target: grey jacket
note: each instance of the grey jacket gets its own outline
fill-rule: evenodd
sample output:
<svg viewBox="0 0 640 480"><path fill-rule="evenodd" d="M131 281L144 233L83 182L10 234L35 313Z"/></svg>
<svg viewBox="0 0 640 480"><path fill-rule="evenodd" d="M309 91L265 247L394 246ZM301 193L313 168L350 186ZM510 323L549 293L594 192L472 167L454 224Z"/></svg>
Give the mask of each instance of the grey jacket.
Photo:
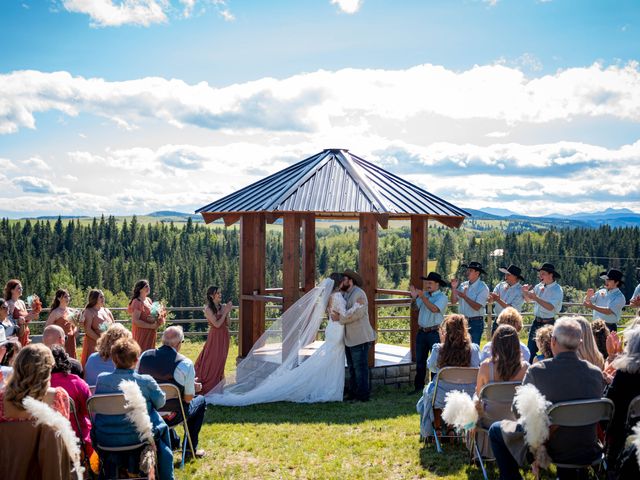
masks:
<svg viewBox="0 0 640 480"><path fill-rule="evenodd" d="M360 298L364 299L364 303L363 307L357 309L350 315L340 318L340 323L345 326L345 346L350 347L370 342L375 341L376 337L376 333L371 326L368 313L368 301L365 293L361 288L354 286L350 292L345 293L346 309L349 310L357 301Z"/></svg>

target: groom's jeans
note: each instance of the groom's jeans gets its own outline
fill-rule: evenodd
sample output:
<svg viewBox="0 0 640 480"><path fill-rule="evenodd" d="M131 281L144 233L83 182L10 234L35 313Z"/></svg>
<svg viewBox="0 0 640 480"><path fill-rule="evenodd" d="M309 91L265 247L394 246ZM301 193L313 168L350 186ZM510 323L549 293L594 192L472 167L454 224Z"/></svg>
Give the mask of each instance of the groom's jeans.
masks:
<svg viewBox="0 0 640 480"><path fill-rule="evenodd" d="M361 344L350 347L345 347L345 351L349 370L349 393L358 400L365 401L369 400L370 386L368 360L368 354L370 342Z"/></svg>

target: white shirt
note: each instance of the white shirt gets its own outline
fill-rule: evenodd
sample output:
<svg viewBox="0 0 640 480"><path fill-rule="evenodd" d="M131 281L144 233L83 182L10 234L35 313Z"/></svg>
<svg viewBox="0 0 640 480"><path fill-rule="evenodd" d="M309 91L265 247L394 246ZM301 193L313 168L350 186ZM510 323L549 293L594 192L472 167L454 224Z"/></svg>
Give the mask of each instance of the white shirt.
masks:
<svg viewBox="0 0 640 480"><path fill-rule="evenodd" d="M467 302L463 298L459 297L459 307L458 312L468 318L475 317L484 316L485 312L485 307L489 293L489 288L483 281L478 278L475 282L471 283L468 281L463 282L458 288L458 292L462 292L467 289L466 295L473 301L480 304L480 308L477 310L472 309Z"/></svg>
<svg viewBox="0 0 640 480"><path fill-rule="evenodd" d="M545 319L550 319L559 314L562 308L563 295L563 291L559 284L555 281L550 284L546 285L542 282L541 282L534 287L534 293L542 300L552 304L553 309L549 310L543 307L538 303L534 301L534 316Z"/></svg>
<svg viewBox="0 0 640 480"><path fill-rule="evenodd" d="M601 319L605 321L605 323L618 323L620 319L623 307L625 306L626 302L624 295L618 287L608 291L606 288L602 288L595 293L591 298L591 302L596 306L609 309L614 313L610 314L606 314L593 310L593 319Z"/></svg>
<svg viewBox="0 0 640 480"><path fill-rule="evenodd" d="M501 300L520 312L523 304L524 304L524 298L522 292L522 285L518 282L511 286L505 281L501 281L494 289L492 293L499 294ZM498 316L504 308L496 301L494 304L494 313Z"/></svg>

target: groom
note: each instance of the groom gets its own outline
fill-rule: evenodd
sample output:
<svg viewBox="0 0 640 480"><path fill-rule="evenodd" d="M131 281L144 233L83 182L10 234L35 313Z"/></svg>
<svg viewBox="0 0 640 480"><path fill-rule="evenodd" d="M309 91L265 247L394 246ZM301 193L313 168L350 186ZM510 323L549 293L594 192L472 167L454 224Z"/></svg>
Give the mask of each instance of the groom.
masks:
<svg viewBox="0 0 640 480"><path fill-rule="evenodd" d="M363 284L362 277L356 272L352 270L346 270L343 274L343 278L341 286L346 303L347 311L357 303L363 304L362 308L357 308L352 314L342 317L334 313L331 320L338 321L346 327L344 336L346 357L349 370L349 386L346 397L348 399L354 399L365 402L369 400L370 390L368 359L369 346L376 338L376 334L370 324L368 312L368 304L366 294L361 288Z"/></svg>

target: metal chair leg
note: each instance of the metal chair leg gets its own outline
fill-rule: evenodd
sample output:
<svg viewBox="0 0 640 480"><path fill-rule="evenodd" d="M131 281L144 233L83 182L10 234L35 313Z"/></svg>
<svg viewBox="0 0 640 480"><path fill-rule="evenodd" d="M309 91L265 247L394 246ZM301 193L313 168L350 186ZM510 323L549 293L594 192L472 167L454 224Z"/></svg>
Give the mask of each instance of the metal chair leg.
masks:
<svg viewBox="0 0 640 480"><path fill-rule="evenodd" d="M488 476L480 453L478 448L477 443L474 443L474 448L476 455L477 458L481 468L484 480L488 480Z"/></svg>

